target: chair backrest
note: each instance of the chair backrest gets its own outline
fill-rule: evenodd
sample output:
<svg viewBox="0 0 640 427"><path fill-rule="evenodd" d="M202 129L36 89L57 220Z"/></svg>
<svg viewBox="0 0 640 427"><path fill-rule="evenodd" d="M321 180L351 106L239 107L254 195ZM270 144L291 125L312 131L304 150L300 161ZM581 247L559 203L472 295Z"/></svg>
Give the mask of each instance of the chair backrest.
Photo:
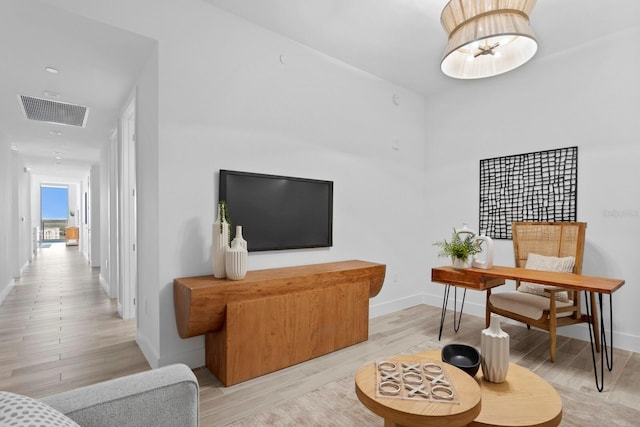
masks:
<svg viewBox="0 0 640 427"><path fill-rule="evenodd" d="M575 256L574 273L581 274L582 270L586 226L586 222L513 222L512 227L512 234L516 267L525 267L529 253L535 253L540 255L560 257Z"/></svg>

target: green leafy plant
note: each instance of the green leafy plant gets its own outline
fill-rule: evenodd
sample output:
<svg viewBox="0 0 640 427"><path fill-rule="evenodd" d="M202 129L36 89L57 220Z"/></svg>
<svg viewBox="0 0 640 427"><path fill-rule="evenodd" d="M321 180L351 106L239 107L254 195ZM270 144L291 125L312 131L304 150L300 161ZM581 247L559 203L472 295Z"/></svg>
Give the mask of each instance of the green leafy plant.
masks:
<svg viewBox="0 0 640 427"><path fill-rule="evenodd" d="M442 249L438 255L440 257L451 257L466 261L469 257L469 256L477 254L481 252L481 242L474 242L475 234L471 233L463 233L467 235L464 239L454 229L451 240L449 241L445 240L433 243L434 245Z"/></svg>
<svg viewBox="0 0 640 427"><path fill-rule="evenodd" d="M223 230L223 224L225 221L229 224L228 225L230 231L229 236L231 233L232 227L227 205L225 200L220 200L218 203L218 209L220 221L220 234L222 234Z"/></svg>

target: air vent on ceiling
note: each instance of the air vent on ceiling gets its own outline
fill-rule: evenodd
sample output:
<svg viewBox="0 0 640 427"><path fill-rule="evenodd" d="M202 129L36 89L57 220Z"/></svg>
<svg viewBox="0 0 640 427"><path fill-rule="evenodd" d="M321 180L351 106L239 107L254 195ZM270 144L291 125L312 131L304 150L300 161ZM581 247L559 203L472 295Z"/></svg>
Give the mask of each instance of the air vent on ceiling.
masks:
<svg viewBox="0 0 640 427"><path fill-rule="evenodd" d="M50 100L22 95L19 95L27 119L54 123L84 127L88 114L88 107Z"/></svg>

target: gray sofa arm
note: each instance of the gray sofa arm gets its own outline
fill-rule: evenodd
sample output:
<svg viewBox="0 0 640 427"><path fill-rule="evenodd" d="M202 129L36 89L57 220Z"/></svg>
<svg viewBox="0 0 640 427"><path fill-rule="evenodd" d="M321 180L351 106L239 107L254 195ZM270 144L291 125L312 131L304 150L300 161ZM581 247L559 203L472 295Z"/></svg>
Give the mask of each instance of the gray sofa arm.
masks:
<svg viewBox="0 0 640 427"><path fill-rule="evenodd" d="M183 426L198 426L199 387L196 377L186 365L176 364L127 376L72 390L40 399L44 403L60 411L83 427L140 426L168 427Z"/></svg>

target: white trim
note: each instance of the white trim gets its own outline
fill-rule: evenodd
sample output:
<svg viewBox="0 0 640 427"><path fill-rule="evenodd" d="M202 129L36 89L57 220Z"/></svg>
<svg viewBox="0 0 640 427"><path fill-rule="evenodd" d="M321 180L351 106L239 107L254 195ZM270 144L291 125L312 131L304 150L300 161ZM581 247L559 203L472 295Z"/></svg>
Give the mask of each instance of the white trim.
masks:
<svg viewBox="0 0 640 427"><path fill-rule="evenodd" d="M206 362L205 357L205 348L203 347L194 348L186 351L164 355L161 359L157 360L158 366L165 366L177 363L183 363L193 369L194 368L205 366ZM203 340L202 339L204 345L204 338Z"/></svg>
<svg viewBox="0 0 640 427"><path fill-rule="evenodd" d="M20 273L20 277L22 277L23 276L26 269L29 265L30 261L26 261L22 267L21 266Z"/></svg>
<svg viewBox="0 0 640 427"><path fill-rule="evenodd" d="M15 282L13 278L9 282L0 293L0 305L2 305L8 296L15 285Z"/></svg>
<svg viewBox="0 0 640 427"><path fill-rule="evenodd" d="M110 299L114 297L110 294L110 286L108 282L104 277L101 272L99 275L99 282L104 291Z"/></svg>
<svg viewBox="0 0 640 427"><path fill-rule="evenodd" d="M424 303L423 301L422 294L415 295L378 304L373 304L370 299L369 318L373 318L377 317L398 311L410 307L415 306L417 301L420 301L420 303Z"/></svg>
<svg viewBox="0 0 640 427"><path fill-rule="evenodd" d="M159 358L158 353L155 348L151 345L149 340L142 334L138 328L136 331L136 342L146 359L150 366L155 369L159 367ZM205 349L202 349L203 354Z"/></svg>

